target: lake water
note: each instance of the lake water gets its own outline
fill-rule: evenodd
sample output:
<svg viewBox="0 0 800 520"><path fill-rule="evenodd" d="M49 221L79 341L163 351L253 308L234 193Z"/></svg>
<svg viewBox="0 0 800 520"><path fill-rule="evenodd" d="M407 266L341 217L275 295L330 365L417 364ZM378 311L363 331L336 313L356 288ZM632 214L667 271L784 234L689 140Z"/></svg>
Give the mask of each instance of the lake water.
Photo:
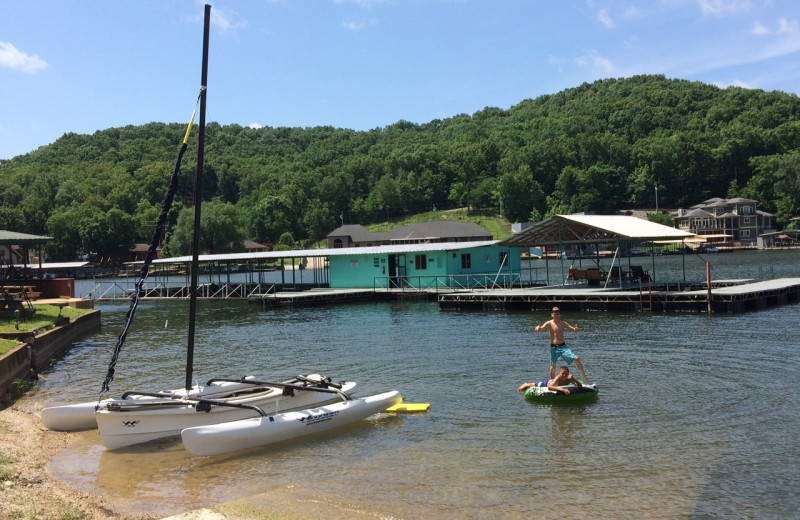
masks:
<svg viewBox="0 0 800 520"><path fill-rule="evenodd" d="M198 380L252 374L275 380L312 372L358 381L358 396L397 388L408 402L431 402L430 412L415 415L379 416L341 432L218 457L192 457L177 441L161 442L117 452L103 450L95 432L76 434L76 444L52 463L53 472L80 488L102 494L132 512L172 513L291 486L324 498L396 518L541 518L546 516L612 518L790 518L800 509L800 413L798 304L738 315L615 313L568 313L563 319L581 327L578 333L567 332L568 343L582 359L589 378L600 386L600 398L593 404L554 407L527 403L515 389L523 382L545 378L548 372L548 337L532 333L534 326L550 317L544 312L443 312L432 302L397 302L294 309L252 309L240 301L199 301L195 375ZM143 301L121 357L112 391L149 390L183 386L187 301ZM77 343L21 405L47 405L96 399L128 303L99 303L104 330ZM761 274L800 277L799 252L707 254L716 278L754 278Z"/></svg>

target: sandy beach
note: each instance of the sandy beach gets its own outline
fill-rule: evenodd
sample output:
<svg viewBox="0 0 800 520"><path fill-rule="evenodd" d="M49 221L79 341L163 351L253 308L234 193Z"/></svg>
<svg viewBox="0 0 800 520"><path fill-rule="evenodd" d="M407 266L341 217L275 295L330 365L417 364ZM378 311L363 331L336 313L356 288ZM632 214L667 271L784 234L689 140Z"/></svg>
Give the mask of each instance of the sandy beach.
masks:
<svg viewBox="0 0 800 520"><path fill-rule="evenodd" d="M143 515L131 515L120 512L100 497L82 492L55 478L48 469L48 462L68 445L70 434L48 430L42 426L38 416L30 410L13 405L0 411L0 498L0 518L41 519L73 519L96 520L114 519L133 520L153 520L158 517Z"/></svg>
<svg viewBox="0 0 800 520"><path fill-rule="evenodd" d="M48 430L41 423L36 411L19 404L0 410L0 518L63 520L155 520L164 518L160 515L132 514L103 497L84 492L53 476L49 468L49 462L69 447L73 434ZM219 504L170 516L166 520L309 520L321 518L328 520L349 520L390 519L395 517L380 512L364 510L363 506L339 502L293 486L289 486L245 499Z"/></svg>

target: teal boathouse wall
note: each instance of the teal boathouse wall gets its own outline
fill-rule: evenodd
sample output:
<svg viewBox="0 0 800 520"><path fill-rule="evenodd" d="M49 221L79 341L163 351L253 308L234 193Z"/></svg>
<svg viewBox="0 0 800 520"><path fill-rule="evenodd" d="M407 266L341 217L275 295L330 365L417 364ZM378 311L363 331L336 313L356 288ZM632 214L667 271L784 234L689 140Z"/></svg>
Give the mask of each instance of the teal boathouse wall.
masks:
<svg viewBox="0 0 800 520"><path fill-rule="evenodd" d="M331 255L329 260L330 288L364 288L385 287L391 273L395 278L402 278L404 287L430 288L456 285L476 286L489 277L500 275L509 275L520 272L520 249L516 247L494 245L471 248L462 248L453 250L415 251L394 254L389 247L385 253ZM507 255L502 270L500 265L504 255ZM391 262L395 262L396 269L391 268Z"/></svg>

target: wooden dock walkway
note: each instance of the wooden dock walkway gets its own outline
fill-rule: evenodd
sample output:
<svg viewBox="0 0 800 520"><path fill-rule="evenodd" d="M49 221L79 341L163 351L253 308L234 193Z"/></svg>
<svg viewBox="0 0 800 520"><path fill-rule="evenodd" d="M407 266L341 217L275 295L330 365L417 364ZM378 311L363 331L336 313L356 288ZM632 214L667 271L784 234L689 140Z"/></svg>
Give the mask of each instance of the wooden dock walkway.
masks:
<svg viewBox="0 0 800 520"><path fill-rule="evenodd" d="M316 288L311 290L291 292L293 291L276 292L267 294L253 295L247 299L250 304L266 307L291 307L325 305L329 304L371 301L388 298L386 292L377 292L372 289L324 289Z"/></svg>
<svg viewBox="0 0 800 520"><path fill-rule="evenodd" d="M800 278L785 278L762 281L746 281L724 280L712 284L710 296L707 287L697 288L698 284L683 284L690 290L661 290L663 286L621 289L617 288L581 287L552 287L494 290L460 291L438 295L439 309L524 310L548 310L554 306L573 311L641 311L664 312L696 312L737 313L800 302Z"/></svg>
<svg viewBox="0 0 800 520"><path fill-rule="evenodd" d="M721 280L713 282L710 295L705 283L678 283L633 287L623 289L579 286L489 289L439 289L435 291L354 289L318 289L290 292L279 292L249 297L248 303L268 307L293 307L390 300L436 299L441 310L460 309L493 310L548 310L554 306L573 311L623 311L668 312L737 313L796 303L800 302L800 278L785 278L761 281L745 280Z"/></svg>

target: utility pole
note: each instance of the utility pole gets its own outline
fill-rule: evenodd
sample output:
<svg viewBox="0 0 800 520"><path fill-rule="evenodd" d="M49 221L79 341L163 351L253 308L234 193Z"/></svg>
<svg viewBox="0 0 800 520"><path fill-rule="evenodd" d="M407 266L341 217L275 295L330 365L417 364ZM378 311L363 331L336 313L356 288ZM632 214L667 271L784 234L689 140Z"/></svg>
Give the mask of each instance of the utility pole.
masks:
<svg viewBox="0 0 800 520"><path fill-rule="evenodd" d="M658 213L658 184L656 180L655 185L655 212Z"/></svg>

